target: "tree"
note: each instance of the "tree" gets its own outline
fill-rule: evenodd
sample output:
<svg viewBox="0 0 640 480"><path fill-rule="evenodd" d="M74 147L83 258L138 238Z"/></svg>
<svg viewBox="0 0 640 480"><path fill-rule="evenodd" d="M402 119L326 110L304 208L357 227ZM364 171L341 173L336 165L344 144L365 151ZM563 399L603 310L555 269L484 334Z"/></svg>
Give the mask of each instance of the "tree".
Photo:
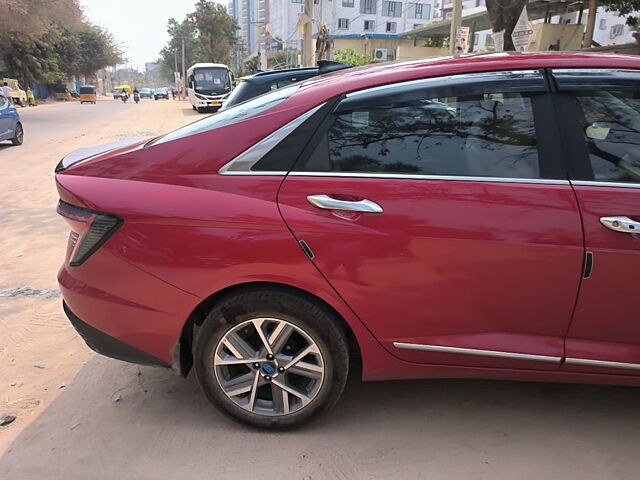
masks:
<svg viewBox="0 0 640 480"><path fill-rule="evenodd" d="M178 71L182 70L182 45L183 39L185 46L185 69L196 62L205 62L231 64L231 53L237 42L236 32L239 27L234 19L227 12L224 7L211 1L203 0L198 0L195 6L195 11L191 13L183 20L170 19L167 28L170 38L166 46L161 50L158 62L160 64L163 77L172 81L177 59Z"/></svg>
<svg viewBox="0 0 640 480"><path fill-rule="evenodd" d="M91 75L101 68L122 62L122 53L111 35L103 29L90 23L82 22L77 27L69 28L53 23L41 34L26 34L15 32L5 35L4 40L6 46L0 54L4 57L5 63L9 72L24 83L56 83L71 75Z"/></svg>
<svg viewBox="0 0 640 480"><path fill-rule="evenodd" d="M72 27L80 25L82 20L82 13L77 0L47 0L46 6L42 0L2 0L2 13L0 17L0 41L5 42L7 37L12 34L33 35L43 35L50 25L54 23L66 27Z"/></svg>
<svg viewBox="0 0 640 480"><path fill-rule="evenodd" d="M493 32L499 32L504 30L504 50L515 50L511 36L513 30L522 11L528 0L514 0L510 1L500 0L486 0L486 6Z"/></svg>
<svg viewBox="0 0 640 480"><path fill-rule="evenodd" d="M373 62L373 58L369 55L363 54L358 54L355 50L351 48L345 49L339 49L334 52L334 56L333 60L339 62L350 64L355 66L359 66L368 64Z"/></svg>
<svg viewBox="0 0 640 480"><path fill-rule="evenodd" d="M202 61L227 64L231 63L231 52L237 40L236 32L239 28L237 22L230 16L222 5L206 0L197 0L195 11L188 15L188 20L192 23L196 33L197 50L196 54Z"/></svg>

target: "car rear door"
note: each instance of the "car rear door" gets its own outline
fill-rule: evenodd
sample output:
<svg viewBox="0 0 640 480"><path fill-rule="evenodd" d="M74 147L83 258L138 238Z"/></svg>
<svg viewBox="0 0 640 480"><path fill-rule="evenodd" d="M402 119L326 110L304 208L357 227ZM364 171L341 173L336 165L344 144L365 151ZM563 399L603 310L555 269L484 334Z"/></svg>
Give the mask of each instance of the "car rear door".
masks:
<svg viewBox="0 0 640 480"><path fill-rule="evenodd" d="M640 70L554 70L559 91L557 104L563 117L564 137L571 146L572 159L571 180L581 210L586 246L585 270L573 320L567 334L566 345L566 360L563 368L567 370L640 375L640 326L636 295L640 293L637 276L640 271Z"/></svg>
<svg viewBox="0 0 640 480"><path fill-rule="evenodd" d="M325 120L283 183L277 200L284 219L315 265L385 347L399 358L416 362L513 368L558 369L563 356L563 341L576 299L584 252L579 210L557 147L559 140L549 93L541 73L533 70L462 75L394 84L348 94Z"/></svg>

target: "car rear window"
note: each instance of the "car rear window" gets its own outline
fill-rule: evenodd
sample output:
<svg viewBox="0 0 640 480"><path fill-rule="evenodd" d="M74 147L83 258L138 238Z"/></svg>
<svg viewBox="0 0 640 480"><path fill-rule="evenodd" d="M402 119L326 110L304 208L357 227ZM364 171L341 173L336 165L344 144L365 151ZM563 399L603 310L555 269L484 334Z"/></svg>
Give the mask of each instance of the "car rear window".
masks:
<svg viewBox="0 0 640 480"><path fill-rule="evenodd" d="M298 90L299 85L295 84L285 88L273 91L232 107L226 110L220 111L210 116L180 128L153 141L149 144L157 144L166 142L226 126L257 115L274 107L291 96Z"/></svg>

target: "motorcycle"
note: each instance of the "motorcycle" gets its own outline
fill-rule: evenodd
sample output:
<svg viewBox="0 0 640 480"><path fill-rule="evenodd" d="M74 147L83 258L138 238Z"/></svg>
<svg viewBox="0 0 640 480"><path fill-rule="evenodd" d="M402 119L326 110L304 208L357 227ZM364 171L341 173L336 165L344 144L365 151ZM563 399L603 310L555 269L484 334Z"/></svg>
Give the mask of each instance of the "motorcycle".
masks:
<svg viewBox="0 0 640 480"><path fill-rule="evenodd" d="M129 97L128 96L126 93L123 93L121 97L122 102L125 103L126 103Z"/></svg>
<svg viewBox="0 0 640 480"><path fill-rule="evenodd" d="M138 104L140 100L140 97L138 92L134 92L133 97L136 104Z"/></svg>

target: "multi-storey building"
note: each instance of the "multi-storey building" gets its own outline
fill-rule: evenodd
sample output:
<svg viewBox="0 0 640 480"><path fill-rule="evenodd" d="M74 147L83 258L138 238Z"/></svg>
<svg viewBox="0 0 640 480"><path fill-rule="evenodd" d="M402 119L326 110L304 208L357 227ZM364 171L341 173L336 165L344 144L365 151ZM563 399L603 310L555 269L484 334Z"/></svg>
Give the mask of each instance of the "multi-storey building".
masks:
<svg viewBox="0 0 640 480"><path fill-rule="evenodd" d="M314 22L313 33L317 32L319 22L323 23L332 35L359 34L365 33L374 34L397 34L439 20L441 16L440 8L442 0L399 0L395 1L377 0L314 0L313 11ZM272 0L269 4L269 29L273 38L283 43L283 48L300 48L300 40L297 28L298 16L304 9L304 0Z"/></svg>
<svg viewBox="0 0 640 480"><path fill-rule="evenodd" d="M239 26L238 34L239 40L245 50L245 56L252 56L265 49L265 32L268 22L268 16L269 0L230 0L227 8L230 15L235 19ZM278 3L283 0L279 0L272 3Z"/></svg>

